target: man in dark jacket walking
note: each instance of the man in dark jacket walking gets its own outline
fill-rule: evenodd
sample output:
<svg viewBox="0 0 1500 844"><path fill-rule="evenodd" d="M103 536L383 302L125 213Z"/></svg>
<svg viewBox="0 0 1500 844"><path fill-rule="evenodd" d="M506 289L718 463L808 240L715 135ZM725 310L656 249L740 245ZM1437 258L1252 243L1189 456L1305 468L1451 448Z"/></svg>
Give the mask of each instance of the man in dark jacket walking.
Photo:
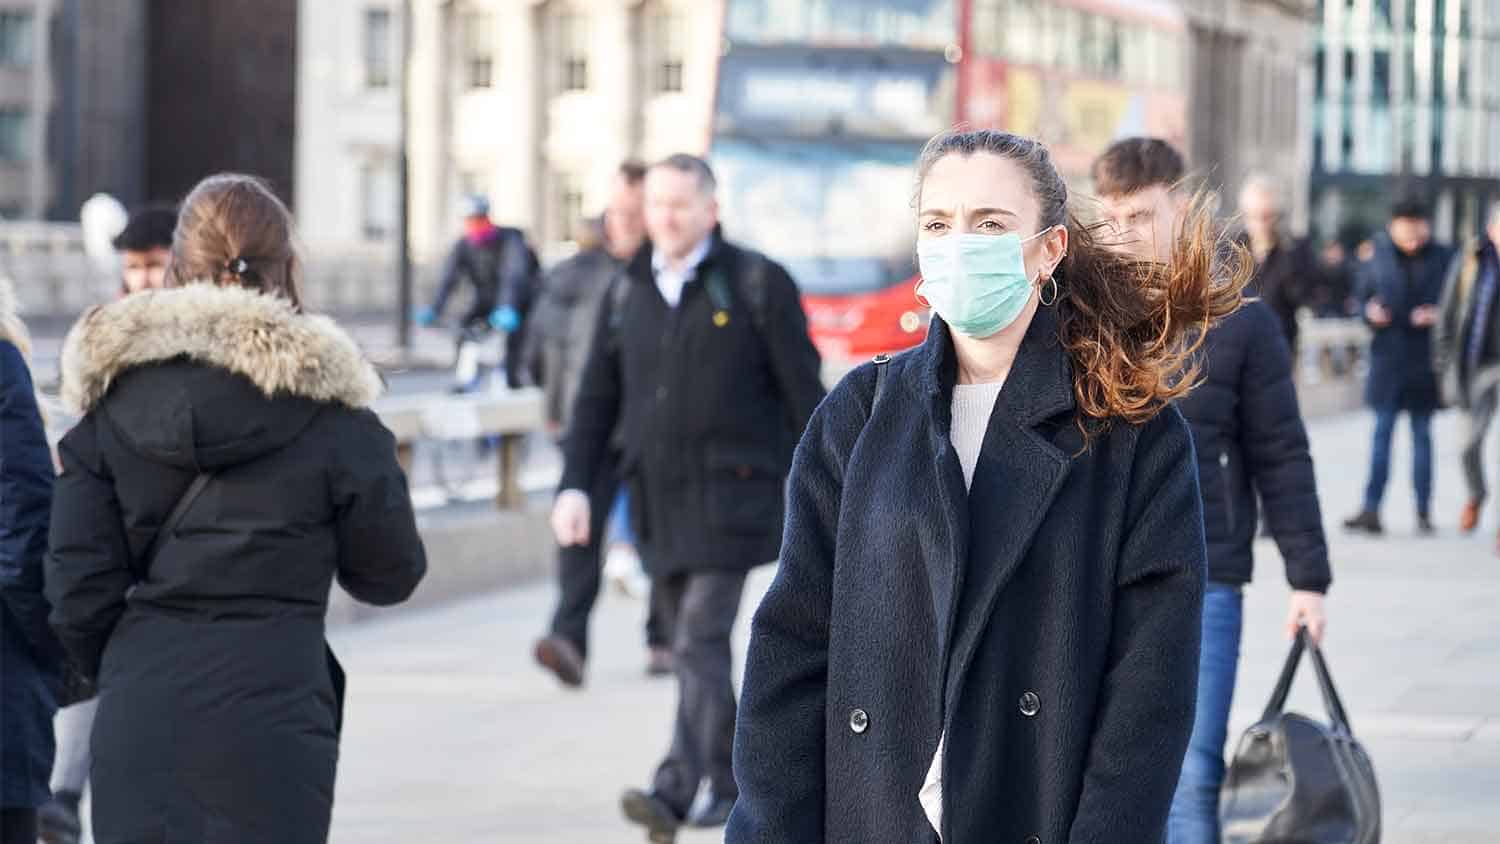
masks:
<svg viewBox="0 0 1500 844"><path fill-rule="evenodd" d="M678 610L673 626L679 697L673 743L649 791L627 791L622 804L628 819L647 828L653 839L670 841L684 821L706 826L723 824L738 793L730 769L735 709L730 639L747 571L778 556L784 508L783 488L794 444L824 393L797 288L782 266L726 241L719 230L714 175L704 160L677 154L650 168L645 185L646 224L651 243L634 258L621 282L628 286L601 315L565 445L566 466L552 522L561 545L585 544L591 539L591 510L609 503L589 496L617 427L622 447L622 473L629 488L640 548L648 570ZM709 782L712 801L691 820L687 815L703 778Z"/></svg>
<svg viewBox="0 0 1500 844"><path fill-rule="evenodd" d="M531 305L539 263L520 229L496 226L491 220L488 198L476 195L464 200L465 235L456 242L445 261L436 298L431 306L418 312L417 323L426 326L435 324L461 282L466 280L473 288L472 304L462 319L459 339L456 390L473 389L476 380L479 345L491 330L506 332L505 368L508 387L517 388L529 382L522 363L524 343L523 327Z"/></svg>
<svg viewBox="0 0 1500 844"><path fill-rule="evenodd" d="M561 263L547 275L533 319L531 339L540 347L549 428L559 437L566 429L599 318L612 283L644 243L643 197L644 165L629 161L620 167L603 222L604 242ZM582 684L588 645L588 623L599 589L607 519L619 486L619 445L612 440L596 471L590 499L602 503L590 513L589 542L558 548L559 602L548 634L536 643L533 656L566 686L576 687ZM670 643L655 600L647 623L648 673L656 676L671 673Z"/></svg>
<svg viewBox="0 0 1500 844"><path fill-rule="evenodd" d="M10 282L0 278L0 842L33 844L38 839L36 809L49 798L48 781L55 753L53 723L63 666L62 647L47 624L49 607L43 593L43 574L54 476L53 465L25 354L29 347L25 330L17 315Z"/></svg>
<svg viewBox="0 0 1500 844"><path fill-rule="evenodd" d="M1478 525L1487 491L1483 468L1484 441L1500 402L1500 300L1500 233L1500 202L1490 209L1486 236L1466 249L1454 262L1445 283L1437 321L1433 331L1434 366L1441 379L1442 392L1447 402L1462 408L1467 423L1462 456L1469 497L1460 515L1460 529L1471 533ZM1495 548L1500 554L1500 537Z"/></svg>
<svg viewBox="0 0 1500 844"><path fill-rule="evenodd" d="M1344 522L1346 529L1378 535L1383 532L1380 509L1390 470L1390 447L1397 417L1404 411L1410 415L1413 443L1413 477L1419 533L1431 534L1432 453L1431 418L1439 406L1438 377L1433 365L1432 333L1439 317L1437 305L1452 255L1450 248L1432 242L1428 205L1419 198L1403 198L1394 203L1387 232L1375 238L1375 257L1361 268L1358 292L1365 320L1373 330L1366 398L1376 415L1370 475L1361 511Z"/></svg>
<svg viewBox="0 0 1500 844"><path fill-rule="evenodd" d="M1325 629L1323 598L1331 577L1308 441L1293 382L1291 357L1277 317L1265 303L1251 302L1208 332L1203 351L1204 382L1178 405L1192 429L1202 493L1209 570L1204 605L1197 708L1194 727L1169 819L1168 844L1218 844L1218 797L1225 771L1224 754L1242 630L1242 586L1251 580L1259 496L1269 528L1282 554L1292 592L1287 625L1290 634L1304 624L1319 641ZM1097 192L1123 240L1121 246L1146 258L1169 257L1190 197L1179 186L1186 170L1182 157L1169 144L1159 139L1137 138L1115 143L1092 167Z"/></svg>

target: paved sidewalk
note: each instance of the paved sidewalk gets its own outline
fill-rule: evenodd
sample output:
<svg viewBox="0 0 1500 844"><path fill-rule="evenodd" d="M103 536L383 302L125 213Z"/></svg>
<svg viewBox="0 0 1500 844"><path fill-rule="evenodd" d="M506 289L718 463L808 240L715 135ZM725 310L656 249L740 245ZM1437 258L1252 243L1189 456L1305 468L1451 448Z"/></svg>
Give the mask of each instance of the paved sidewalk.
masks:
<svg viewBox="0 0 1500 844"><path fill-rule="evenodd" d="M644 840L620 819L616 801L621 788L645 783L657 756L666 747L674 684L642 675L642 603L610 594L595 618L593 671L583 692L563 692L529 662L529 645L549 614L554 590L538 586L335 631L333 640L350 673L348 709L333 840L338 844L423 841L588 844ZM1388 539L1374 542L1331 531L1335 570L1328 657L1358 733L1374 757L1384 793L1387 844L1478 844L1500 840L1500 559L1489 550L1497 520L1490 512L1481 537L1462 538L1451 528L1463 497L1455 453L1456 420L1449 414L1437 423L1440 536L1426 540L1413 536L1406 430L1397 435L1396 475L1387 503ZM1273 547L1263 542L1259 582L1248 591L1244 660L1232 737L1257 716L1286 652L1281 632L1287 592ZM1357 414L1321 420L1312 426L1326 520L1332 528L1359 501L1372 421ZM1309 671L1296 688L1292 705L1313 715L1322 712ZM771 576L762 570L747 589L746 617ZM704 844L722 837L712 832L681 836L685 844Z"/></svg>

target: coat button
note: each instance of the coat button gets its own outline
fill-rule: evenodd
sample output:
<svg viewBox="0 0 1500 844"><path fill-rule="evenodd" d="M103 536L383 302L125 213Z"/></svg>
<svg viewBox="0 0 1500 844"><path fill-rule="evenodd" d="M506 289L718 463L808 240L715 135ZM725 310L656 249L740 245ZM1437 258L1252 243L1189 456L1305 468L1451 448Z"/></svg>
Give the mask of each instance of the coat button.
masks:
<svg viewBox="0 0 1500 844"><path fill-rule="evenodd" d="M1040 702L1039 698L1035 693L1028 691L1021 696L1019 706L1021 713L1027 717L1033 717L1037 715L1040 709Z"/></svg>
<svg viewBox="0 0 1500 844"><path fill-rule="evenodd" d="M668 395L668 390L666 386L659 386L656 392L656 397L658 401L664 401Z"/></svg>
<svg viewBox="0 0 1500 844"><path fill-rule="evenodd" d="M866 711L862 709L853 709L849 717L849 725L852 732L856 734L863 734L868 730L869 724L869 717Z"/></svg>

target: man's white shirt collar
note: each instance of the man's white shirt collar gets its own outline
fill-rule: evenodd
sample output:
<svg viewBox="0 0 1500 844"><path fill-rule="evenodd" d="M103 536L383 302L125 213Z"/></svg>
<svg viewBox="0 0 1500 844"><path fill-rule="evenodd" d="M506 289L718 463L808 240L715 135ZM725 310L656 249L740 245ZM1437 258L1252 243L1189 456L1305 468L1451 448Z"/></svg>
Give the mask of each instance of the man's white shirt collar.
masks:
<svg viewBox="0 0 1500 844"><path fill-rule="evenodd" d="M670 307L676 308L679 304L686 284L694 279L698 268L708 255L712 245L713 235L710 233L691 251L681 265L681 270L673 270L668 265L668 259L663 252L653 249L651 262L656 283L661 294Z"/></svg>

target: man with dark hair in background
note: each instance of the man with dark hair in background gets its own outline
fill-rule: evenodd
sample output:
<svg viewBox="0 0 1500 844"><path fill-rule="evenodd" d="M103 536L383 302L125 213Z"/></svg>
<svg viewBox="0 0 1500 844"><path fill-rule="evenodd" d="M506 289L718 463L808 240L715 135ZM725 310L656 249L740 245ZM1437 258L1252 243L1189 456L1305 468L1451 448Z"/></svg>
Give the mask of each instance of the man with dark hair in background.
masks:
<svg viewBox="0 0 1500 844"><path fill-rule="evenodd" d="M566 465L551 521L562 546L587 545L593 537L592 509L610 504L595 493L612 442L618 442L641 554L665 605L677 610L671 623L679 696L673 742L648 791L629 790L621 805L629 821L646 827L652 841L671 841L681 825L723 826L738 794L730 763L736 710L730 637L749 569L774 561L779 552L784 511L783 491L795 444L823 393L818 353L812 344L796 285L779 263L726 241L719 227L715 176L706 162L694 156L675 154L649 169L645 182L645 215L650 244L628 264L619 293L602 309L564 446ZM711 801L689 817L702 781L707 780Z"/></svg>
<svg viewBox="0 0 1500 844"><path fill-rule="evenodd" d="M540 351L549 431L560 438L567 427L602 308L606 306L611 284L644 244L643 190L646 168L638 162L628 162L620 166L602 222L604 233L603 242L558 264L546 276L532 320L532 341ZM588 647L588 620L599 591L608 507L620 489L618 443L612 440L597 469L589 498L602 504L591 511L588 543L558 547L559 602L548 634L535 644L534 658L568 688L582 685ZM652 602L647 624L648 674L657 677L671 672L670 640L656 602Z"/></svg>
<svg viewBox="0 0 1500 844"><path fill-rule="evenodd" d="M1208 583L1204 599L1197 708L1193 730L1169 816L1168 844L1215 844L1219 843L1218 799L1225 772L1224 752L1237 669L1243 617L1242 586L1251 580L1259 495L1267 524L1281 551L1292 592L1287 620L1289 635L1303 625L1319 641L1325 629L1324 594L1332 580L1309 446L1293 381L1292 361L1281 322L1265 302L1250 302L1208 332L1201 355L1204 383L1177 404L1190 425L1198 460L1208 554ZM1147 259L1170 261L1191 196L1182 185L1186 167L1180 154L1162 139L1132 138L1114 144L1092 165L1095 189L1120 238L1119 248Z"/></svg>
<svg viewBox="0 0 1500 844"><path fill-rule="evenodd" d="M170 257L177 216L176 207L166 204L151 204L142 207L131 215L124 229L114 238L112 245L122 258L122 296L150 289L159 289L165 286L165 274Z"/></svg>
<svg viewBox="0 0 1500 844"><path fill-rule="evenodd" d="M1347 529L1377 535L1384 533L1380 510L1390 471L1391 442L1397 417L1404 411L1410 416L1413 444L1413 473L1418 533L1433 534L1430 508L1433 483L1431 420L1439 405L1438 377L1433 364L1432 334L1439 317L1437 306L1453 251L1432 241L1429 206L1423 198L1407 194L1394 202L1387 230L1375 237L1373 259L1361 266L1357 292L1366 322L1373 330L1365 398L1376 414L1370 473L1362 509L1343 523Z"/></svg>

